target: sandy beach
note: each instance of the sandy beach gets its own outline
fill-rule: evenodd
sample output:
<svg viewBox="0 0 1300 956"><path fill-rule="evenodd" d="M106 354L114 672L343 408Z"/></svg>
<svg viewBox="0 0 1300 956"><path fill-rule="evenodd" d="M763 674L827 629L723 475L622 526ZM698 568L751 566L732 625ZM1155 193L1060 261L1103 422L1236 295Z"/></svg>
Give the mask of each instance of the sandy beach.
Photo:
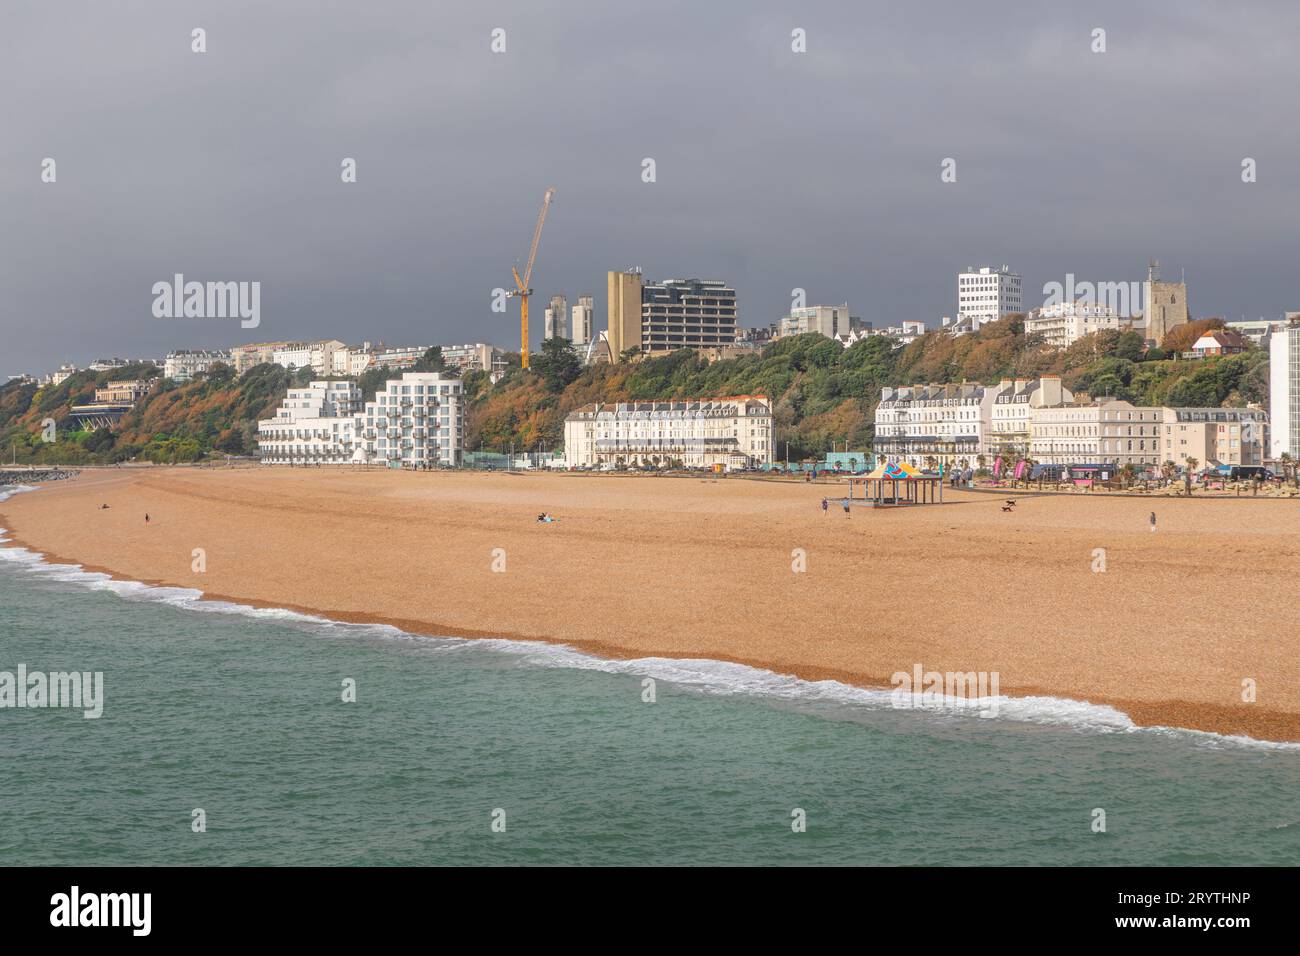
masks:
<svg viewBox="0 0 1300 956"><path fill-rule="evenodd" d="M1300 741L1300 661L1295 593L1300 563L1300 502L1244 499L1192 500L1022 495L1014 512L1001 511L1002 496L950 491L943 506L821 512L821 497L842 495L842 486L726 479L516 474L361 472L345 469L159 469L91 471L0 503L0 522L14 542L66 562L140 581L200 589L213 598L308 611L341 620L388 622L419 634L547 640L612 657L693 657L735 661L805 678L887 687L896 671L997 671L1002 694L1055 696L1113 705L1142 725L1170 725L1277 740ZM795 548L806 553L806 572L792 572ZM1244 679L1255 681L1257 700L1242 701ZM1098 548L1105 550L1105 573L1093 571ZM1150 534L1147 515L1155 508L1160 531ZM544 510L558 517L552 525L534 520ZM207 570L191 569L201 547Z"/></svg>

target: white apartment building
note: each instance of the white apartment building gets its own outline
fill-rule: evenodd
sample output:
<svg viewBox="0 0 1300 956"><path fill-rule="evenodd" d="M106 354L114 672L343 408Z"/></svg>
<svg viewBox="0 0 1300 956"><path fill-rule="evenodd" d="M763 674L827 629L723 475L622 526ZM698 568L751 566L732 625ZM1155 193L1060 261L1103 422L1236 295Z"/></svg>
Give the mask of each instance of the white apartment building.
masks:
<svg viewBox="0 0 1300 956"><path fill-rule="evenodd" d="M189 381L194 375L207 371L211 365L219 363L232 364L231 352L222 350L177 350L168 353L164 361L163 376L177 382Z"/></svg>
<svg viewBox="0 0 1300 956"><path fill-rule="evenodd" d="M1270 402L1271 436L1269 458L1276 461L1284 454L1300 458L1300 324L1290 324L1270 335Z"/></svg>
<svg viewBox="0 0 1300 956"><path fill-rule="evenodd" d="M1120 467L1128 463L1137 467L1161 465L1160 432L1164 417L1164 409L1156 407L1139 407L1118 399L1102 398L1091 404L1070 403L1031 409L1030 457L1042 464L1093 464L1110 463Z"/></svg>
<svg viewBox="0 0 1300 956"><path fill-rule="evenodd" d="M431 346L410 346L406 347L380 347L373 352L371 364L378 367L391 368L407 368L413 365L421 359Z"/></svg>
<svg viewBox="0 0 1300 956"><path fill-rule="evenodd" d="M1073 393L1063 387L1060 377L1055 375L1044 375L1038 379L1003 379L995 390L985 452L991 456L1003 456L1005 461L1028 456L1030 449L1033 412L1039 408L1073 402Z"/></svg>
<svg viewBox="0 0 1300 956"><path fill-rule="evenodd" d="M404 372L400 379L390 379L371 402L367 402L358 420L361 428L361 449L366 461L387 462L390 467L409 467L458 466L462 461L464 418L463 393L461 379L434 372Z"/></svg>
<svg viewBox="0 0 1300 956"><path fill-rule="evenodd" d="M1121 327L1121 317L1114 309L1104 304L1072 300L1034 309L1025 316L1025 334L1038 333L1043 335L1047 345L1059 349L1066 348L1082 337L1102 331L1119 331ZM1125 319L1125 326L1130 321Z"/></svg>
<svg viewBox="0 0 1300 956"><path fill-rule="evenodd" d="M571 320L572 341L575 348L585 349L592 342L594 317L593 299L592 295L584 295L579 297L578 302L572 309Z"/></svg>
<svg viewBox="0 0 1300 956"><path fill-rule="evenodd" d="M678 463L687 467L712 467L718 464L729 472L771 462L774 446L774 422L771 405L765 396L744 396L710 399L687 399L591 404L575 410L565 419L565 454L568 465L588 467L635 465L653 467Z"/></svg>
<svg viewBox="0 0 1300 956"><path fill-rule="evenodd" d="M289 388L274 418L258 421L258 442L262 462L268 464L344 464L360 460L359 430L362 395L357 385L349 381L314 381L306 388Z"/></svg>
<svg viewBox="0 0 1300 956"><path fill-rule="evenodd" d="M889 338L892 348L898 349L908 345L926 333L924 322L917 320L903 320L901 325L875 329L868 323L846 334L836 337L846 348L860 341L875 336Z"/></svg>
<svg viewBox="0 0 1300 956"><path fill-rule="evenodd" d="M80 370L73 364L62 364L58 370L50 375L50 381L52 385L57 386Z"/></svg>
<svg viewBox="0 0 1300 956"><path fill-rule="evenodd" d="M993 402L998 388L963 383L884 387L876 409L873 449L878 458L893 463L904 462L922 469L936 462L946 467L974 467L986 448Z"/></svg>
<svg viewBox="0 0 1300 956"><path fill-rule="evenodd" d="M1022 280L1019 274L1011 272L1006 264L997 269L991 267L971 268L958 274L958 303L956 323L958 327L968 326L971 332L983 325L997 320L1009 314L1022 312Z"/></svg>
<svg viewBox="0 0 1300 956"><path fill-rule="evenodd" d="M842 335L847 335L856 330L860 323L855 323L850 315L848 303L836 306L824 306L818 305L792 308L789 314L780 321L780 337L796 335L814 332L830 338L837 338Z"/></svg>

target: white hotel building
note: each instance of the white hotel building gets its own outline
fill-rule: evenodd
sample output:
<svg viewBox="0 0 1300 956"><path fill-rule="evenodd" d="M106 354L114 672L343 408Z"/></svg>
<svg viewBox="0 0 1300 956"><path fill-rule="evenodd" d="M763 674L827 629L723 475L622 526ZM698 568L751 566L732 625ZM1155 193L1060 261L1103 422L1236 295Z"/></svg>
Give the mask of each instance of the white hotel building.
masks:
<svg viewBox="0 0 1300 956"><path fill-rule="evenodd" d="M1159 407L1140 407L1123 400L1102 397L1092 404L1066 404L1034 410L1031 428L1030 457L1042 464L1068 464L1113 463L1117 465L1154 466L1162 464L1160 443L1161 427L1164 420L1164 409Z"/></svg>
<svg viewBox="0 0 1300 956"><path fill-rule="evenodd" d="M314 382L306 389L290 389L275 418L259 422L259 442L263 462L271 464L314 464L385 463L390 467L422 468L459 465L462 456L463 412L461 380L436 373L408 373L387 382L372 401L363 403L357 385L348 381Z"/></svg>
<svg viewBox="0 0 1300 956"><path fill-rule="evenodd" d="M718 464L730 472L771 462L774 445L774 422L770 403L765 396L738 396L719 399L622 402L614 404L591 404L575 410L565 419L565 457L569 467L629 466L633 465L654 467L679 462L686 467L711 467Z"/></svg>
<svg viewBox="0 0 1300 956"><path fill-rule="evenodd" d="M932 460L945 466L974 467L978 456L986 452L992 404L999 387L963 383L907 386L883 388L876 410L873 450L877 456L891 462L904 462L917 467L926 467Z"/></svg>
<svg viewBox="0 0 1300 956"><path fill-rule="evenodd" d="M1022 275L1010 271L1009 266L1003 265L999 270L991 267L971 268L958 275L958 302L956 326L974 331L983 325L996 321L1009 314L1022 312Z"/></svg>

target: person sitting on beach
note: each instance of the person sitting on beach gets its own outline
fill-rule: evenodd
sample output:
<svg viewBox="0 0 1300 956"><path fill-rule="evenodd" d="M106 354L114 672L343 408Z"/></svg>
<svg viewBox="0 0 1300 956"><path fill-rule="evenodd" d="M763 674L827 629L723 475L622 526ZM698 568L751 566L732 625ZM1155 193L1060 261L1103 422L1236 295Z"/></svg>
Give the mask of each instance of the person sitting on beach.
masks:
<svg viewBox="0 0 1300 956"><path fill-rule="evenodd" d="M104 504L101 504L100 510L107 510L110 506L106 503L102 503Z"/></svg>

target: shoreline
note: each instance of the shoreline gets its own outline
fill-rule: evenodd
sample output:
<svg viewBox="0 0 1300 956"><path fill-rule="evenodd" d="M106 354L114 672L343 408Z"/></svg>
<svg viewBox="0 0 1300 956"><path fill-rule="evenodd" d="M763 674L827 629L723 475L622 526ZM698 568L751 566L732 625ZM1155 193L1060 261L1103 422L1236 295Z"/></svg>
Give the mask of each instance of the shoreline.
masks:
<svg viewBox="0 0 1300 956"><path fill-rule="evenodd" d="M366 609L357 609L243 593L244 588L209 588L196 581L179 580L177 576L139 575L112 564L85 560L36 542L13 521L14 496L0 504L0 525L7 527L5 547L22 547L51 564L80 567L84 571L153 587L187 588L201 592L202 599L256 608L280 609L340 623L386 625L415 636L531 642L570 648L584 654L609 661L628 661L649 658L714 661L739 665L808 682L830 681L865 690L891 691L890 671L840 667L818 661L782 659L751 653L736 653L722 641L693 640L687 645L642 640L631 646L625 641L547 633L526 628L476 627L427 615L405 616ZM1166 727L1271 742L1300 742L1300 712L1253 705L1249 708L1176 697L1154 699L1114 694L1079 693L1046 684L1012 680L1004 673L1000 695L1005 698L1042 697L1117 709L1139 727ZM79 481L46 487L40 498L50 500L65 496ZM974 669L962 667L947 668L941 658L935 660L933 670ZM116 484L128 476L112 476Z"/></svg>

